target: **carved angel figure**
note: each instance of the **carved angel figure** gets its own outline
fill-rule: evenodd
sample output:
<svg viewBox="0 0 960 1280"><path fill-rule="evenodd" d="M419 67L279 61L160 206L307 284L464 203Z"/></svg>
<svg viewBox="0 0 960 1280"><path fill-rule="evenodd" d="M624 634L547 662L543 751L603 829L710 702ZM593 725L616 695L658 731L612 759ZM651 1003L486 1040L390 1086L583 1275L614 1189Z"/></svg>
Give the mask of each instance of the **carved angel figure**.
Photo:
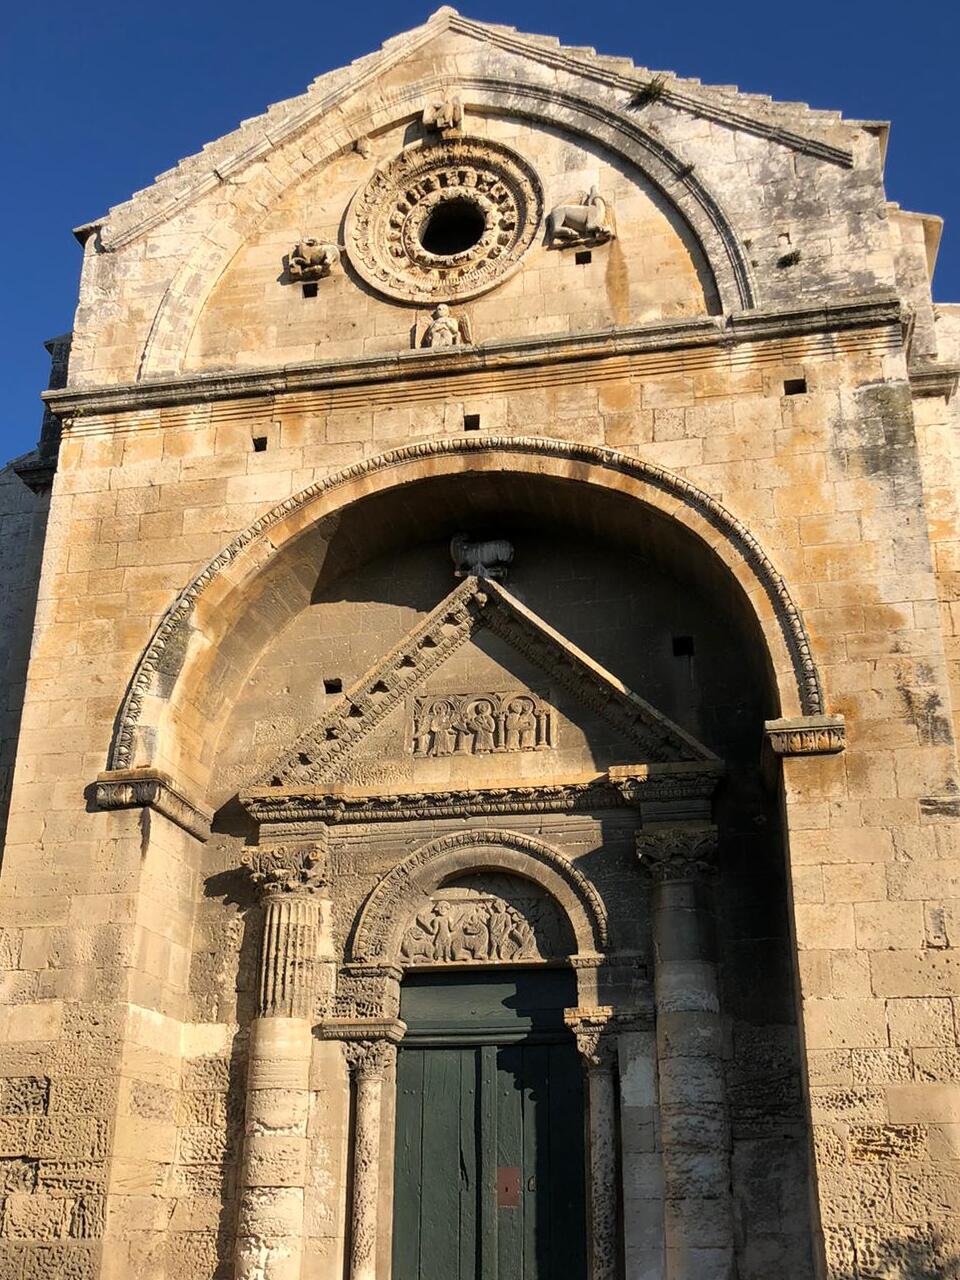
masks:
<svg viewBox="0 0 960 1280"><path fill-rule="evenodd" d="M321 242L314 238L305 238L291 250L288 260L288 273L291 279L298 281L313 281L325 278L340 261L340 251L337 245Z"/></svg>
<svg viewBox="0 0 960 1280"><path fill-rule="evenodd" d="M440 303L433 312L431 323L427 326L422 342L422 346L439 348L472 344L472 335L468 318L464 315L458 318L452 317L448 304Z"/></svg>
<svg viewBox="0 0 960 1280"><path fill-rule="evenodd" d="M454 94L447 97L430 101L425 105L422 115L423 128L435 130L445 135L462 129L463 115L463 108L460 98Z"/></svg>
<svg viewBox="0 0 960 1280"><path fill-rule="evenodd" d="M595 184L579 204L562 204L555 207L547 217L547 240L550 247L563 248L581 245L599 245L615 238L615 233L609 221L608 205Z"/></svg>

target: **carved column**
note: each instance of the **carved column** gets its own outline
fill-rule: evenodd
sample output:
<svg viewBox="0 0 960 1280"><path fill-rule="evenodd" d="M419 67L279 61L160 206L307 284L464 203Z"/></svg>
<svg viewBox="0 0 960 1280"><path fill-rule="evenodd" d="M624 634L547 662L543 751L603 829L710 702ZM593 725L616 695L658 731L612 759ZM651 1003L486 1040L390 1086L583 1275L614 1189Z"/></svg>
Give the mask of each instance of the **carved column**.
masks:
<svg viewBox="0 0 960 1280"><path fill-rule="evenodd" d="M352 1280L376 1280L379 1214L381 1127L384 1080L392 1074L396 1055L395 1040L404 1027L398 1023L389 1035L343 1042L344 1052L354 1085L353 1181L351 1199L351 1233L348 1278Z"/></svg>
<svg viewBox="0 0 960 1280"><path fill-rule="evenodd" d="M615 1280L619 1270L618 1194L616 1076L617 1038L610 1030L612 1010L606 1006L590 1010L578 1009L566 1011L565 1019L574 1032L586 1072L587 1089L590 1235L590 1280Z"/></svg>
<svg viewBox="0 0 960 1280"><path fill-rule="evenodd" d="M258 1010L250 1034L240 1205L236 1253L236 1280L300 1280L303 1242L310 1057L312 1048L312 1016L324 905L322 859L316 848L254 850L242 859L252 879L261 891L263 922L258 975Z"/></svg>
<svg viewBox="0 0 960 1280"><path fill-rule="evenodd" d="M724 1043L709 896L717 843L714 829L675 829L637 835L638 856L654 880L653 901L654 986L665 1193L665 1247L667 1280L696 1280L705 1275L724 1280L735 1275L730 1166L731 1139L724 1069Z"/></svg>

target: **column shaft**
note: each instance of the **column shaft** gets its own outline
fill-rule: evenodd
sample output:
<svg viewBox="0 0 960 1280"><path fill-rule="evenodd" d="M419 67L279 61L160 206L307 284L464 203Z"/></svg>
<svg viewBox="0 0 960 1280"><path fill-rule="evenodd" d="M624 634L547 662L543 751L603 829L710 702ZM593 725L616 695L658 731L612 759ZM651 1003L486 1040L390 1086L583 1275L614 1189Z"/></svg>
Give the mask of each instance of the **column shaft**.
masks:
<svg viewBox="0 0 960 1280"><path fill-rule="evenodd" d="M380 1180L381 1124L383 1080L394 1060L396 1047L385 1040L345 1043L345 1052L355 1080L355 1098L349 1280L376 1280L378 1233L378 1207Z"/></svg>

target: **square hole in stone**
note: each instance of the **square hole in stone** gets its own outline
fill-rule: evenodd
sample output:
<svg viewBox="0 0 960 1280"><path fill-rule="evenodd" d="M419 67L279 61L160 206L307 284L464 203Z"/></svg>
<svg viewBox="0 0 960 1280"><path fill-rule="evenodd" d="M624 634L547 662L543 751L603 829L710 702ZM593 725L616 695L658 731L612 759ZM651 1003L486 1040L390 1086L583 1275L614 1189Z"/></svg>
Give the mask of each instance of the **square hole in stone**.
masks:
<svg viewBox="0 0 960 1280"><path fill-rule="evenodd" d="M480 429L480 414L465 414L463 421L464 431L475 431Z"/></svg>
<svg viewBox="0 0 960 1280"><path fill-rule="evenodd" d="M303 284L302 289L303 297L308 298L315 298L318 294L318 284L315 282L308 282Z"/></svg>
<svg viewBox="0 0 960 1280"><path fill-rule="evenodd" d="M783 385L784 395L794 395L805 394L807 390L806 378L802 378L785 379Z"/></svg>
<svg viewBox="0 0 960 1280"><path fill-rule="evenodd" d="M694 654L694 640L692 636L682 635L672 637L672 646L674 656L683 656L692 657Z"/></svg>
<svg viewBox="0 0 960 1280"><path fill-rule="evenodd" d="M266 451L268 442L266 436L259 436L257 437L253 437L252 442L253 450L256 452L262 452Z"/></svg>
<svg viewBox="0 0 960 1280"><path fill-rule="evenodd" d="M324 678L323 683L325 693L329 695L338 694L342 693L342 679L337 677L331 678Z"/></svg>
<svg viewBox="0 0 960 1280"><path fill-rule="evenodd" d="M592 259L592 254L590 250L583 250L575 253L575 263L578 265L586 265L591 263Z"/></svg>

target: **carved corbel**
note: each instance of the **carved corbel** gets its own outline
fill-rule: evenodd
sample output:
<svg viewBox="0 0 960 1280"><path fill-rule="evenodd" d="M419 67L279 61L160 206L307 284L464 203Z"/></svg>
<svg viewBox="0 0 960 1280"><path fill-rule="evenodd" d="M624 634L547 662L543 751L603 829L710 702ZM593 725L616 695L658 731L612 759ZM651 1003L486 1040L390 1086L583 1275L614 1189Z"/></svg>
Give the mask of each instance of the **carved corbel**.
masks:
<svg viewBox="0 0 960 1280"><path fill-rule="evenodd" d="M287 257L287 269L290 279L298 283L311 283L326 278L340 262L342 250L337 244L322 242L312 237L305 237L296 244Z"/></svg>
<svg viewBox="0 0 960 1280"><path fill-rule="evenodd" d="M563 1011L565 1023L574 1033L578 1050L588 1071L602 1070L611 1071L616 1060L616 1038L612 1033L614 1014L612 1006L598 1006L593 1008L578 1008Z"/></svg>
<svg viewBox="0 0 960 1280"><path fill-rule="evenodd" d="M422 125L425 130L439 133L442 138L456 137L461 134L463 125L463 108L461 100L457 94L447 94L446 96L428 101L424 107L421 118Z"/></svg>

